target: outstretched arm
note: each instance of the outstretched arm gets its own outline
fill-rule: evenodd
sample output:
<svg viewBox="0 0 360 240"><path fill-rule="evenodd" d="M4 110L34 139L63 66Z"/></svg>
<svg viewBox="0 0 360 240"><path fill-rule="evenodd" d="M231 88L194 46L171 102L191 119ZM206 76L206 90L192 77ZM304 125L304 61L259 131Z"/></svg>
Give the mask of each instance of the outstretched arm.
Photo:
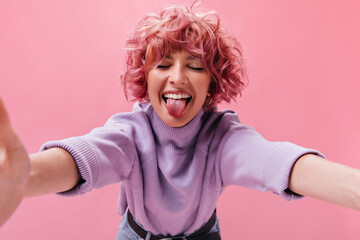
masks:
<svg viewBox="0 0 360 240"><path fill-rule="evenodd" d="M12 128L9 118L1 98L0 99L0 226L2 226L15 210L20 203L23 197L39 195L64 191L68 190L75 186L80 181L80 175L73 159L69 153L62 149L56 148L39 153L28 155L20 139Z"/></svg>
<svg viewBox="0 0 360 240"><path fill-rule="evenodd" d="M360 170L356 169L336 163L312 154L308 154L299 158L295 164L291 173L289 185L290 190L294 192L302 195L311 197L331 203L358 210L360 210Z"/></svg>
<svg viewBox="0 0 360 240"><path fill-rule="evenodd" d="M77 167L73 158L68 152L61 148L53 148L39 153L35 153L30 155L31 168L30 176L25 188L23 196L28 197L60 192L66 191L74 187L78 183L80 179L80 175Z"/></svg>

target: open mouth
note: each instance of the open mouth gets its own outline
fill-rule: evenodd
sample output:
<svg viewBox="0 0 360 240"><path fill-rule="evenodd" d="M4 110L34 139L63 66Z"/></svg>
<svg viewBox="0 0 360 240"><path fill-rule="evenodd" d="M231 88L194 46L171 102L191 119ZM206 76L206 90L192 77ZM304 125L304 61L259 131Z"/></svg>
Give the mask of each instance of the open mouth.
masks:
<svg viewBox="0 0 360 240"><path fill-rule="evenodd" d="M184 93L165 93L167 94L163 94L162 97L165 103L166 108L171 116L176 117L181 117L183 113L186 108L187 104L191 101L192 97L190 94Z"/></svg>
<svg viewBox="0 0 360 240"><path fill-rule="evenodd" d="M185 100L187 105L189 103L192 97L190 96L192 95L186 94L180 94L166 93L168 94L163 94L162 98L164 99L165 103L167 103L167 101L170 97L170 99L179 100Z"/></svg>

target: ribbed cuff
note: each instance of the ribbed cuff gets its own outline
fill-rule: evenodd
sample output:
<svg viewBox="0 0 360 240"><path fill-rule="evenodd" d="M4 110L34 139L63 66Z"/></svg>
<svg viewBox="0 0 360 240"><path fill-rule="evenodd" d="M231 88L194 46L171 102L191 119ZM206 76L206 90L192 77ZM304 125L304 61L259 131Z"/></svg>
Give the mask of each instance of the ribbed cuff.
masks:
<svg viewBox="0 0 360 240"><path fill-rule="evenodd" d="M64 140L58 141L52 141L48 142L41 146L40 151L43 151L47 149L57 147L62 148L68 152L74 159L80 173L82 180L73 188L68 191L57 193L64 196L73 196L85 193L91 191L96 185L99 175L99 164L96 157L95 153L91 149L87 142L78 137L76 138L69 138Z"/></svg>
<svg viewBox="0 0 360 240"><path fill-rule="evenodd" d="M284 200L293 200L298 199L304 197L293 192L288 188L289 182L290 174L295 163L300 157L306 154L313 154L318 155L324 157L321 153L315 150L309 149L304 148L288 142L278 143L273 149L269 155L265 164L263 172L264 181L267 185L266 184L266 188L276 194L281 196ZM282 159L289 159L287 162L279 161Z"/></svg>

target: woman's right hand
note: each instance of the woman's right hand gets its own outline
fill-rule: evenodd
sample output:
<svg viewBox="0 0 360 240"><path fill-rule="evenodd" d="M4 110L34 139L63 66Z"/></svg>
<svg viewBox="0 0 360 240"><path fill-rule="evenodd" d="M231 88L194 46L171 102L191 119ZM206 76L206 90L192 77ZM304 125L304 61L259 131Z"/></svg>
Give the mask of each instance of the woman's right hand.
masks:
<svg viewBox="0 0 360 240"><path fill-rule="evenodd" d="M15 132L12 127L5 107L1 98L0 99L0 226L2 226L15 210L22 200L24 191L30 174L31 165L30 164L29 156L17 134Z"/></svg>

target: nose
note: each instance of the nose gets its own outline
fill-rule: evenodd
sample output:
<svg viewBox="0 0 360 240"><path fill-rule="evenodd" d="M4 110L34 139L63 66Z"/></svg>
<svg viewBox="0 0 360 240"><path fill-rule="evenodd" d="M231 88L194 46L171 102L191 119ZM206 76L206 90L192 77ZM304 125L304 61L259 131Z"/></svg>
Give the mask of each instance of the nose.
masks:
<svg viewBox="0 0 360 240"><path fill-rule="evenodd" d="M183 67L178 65L174 65L174 66L170 74L169 79L170 83L176 85L183 85L187 84L188 80L188 78Z"/></svg>

